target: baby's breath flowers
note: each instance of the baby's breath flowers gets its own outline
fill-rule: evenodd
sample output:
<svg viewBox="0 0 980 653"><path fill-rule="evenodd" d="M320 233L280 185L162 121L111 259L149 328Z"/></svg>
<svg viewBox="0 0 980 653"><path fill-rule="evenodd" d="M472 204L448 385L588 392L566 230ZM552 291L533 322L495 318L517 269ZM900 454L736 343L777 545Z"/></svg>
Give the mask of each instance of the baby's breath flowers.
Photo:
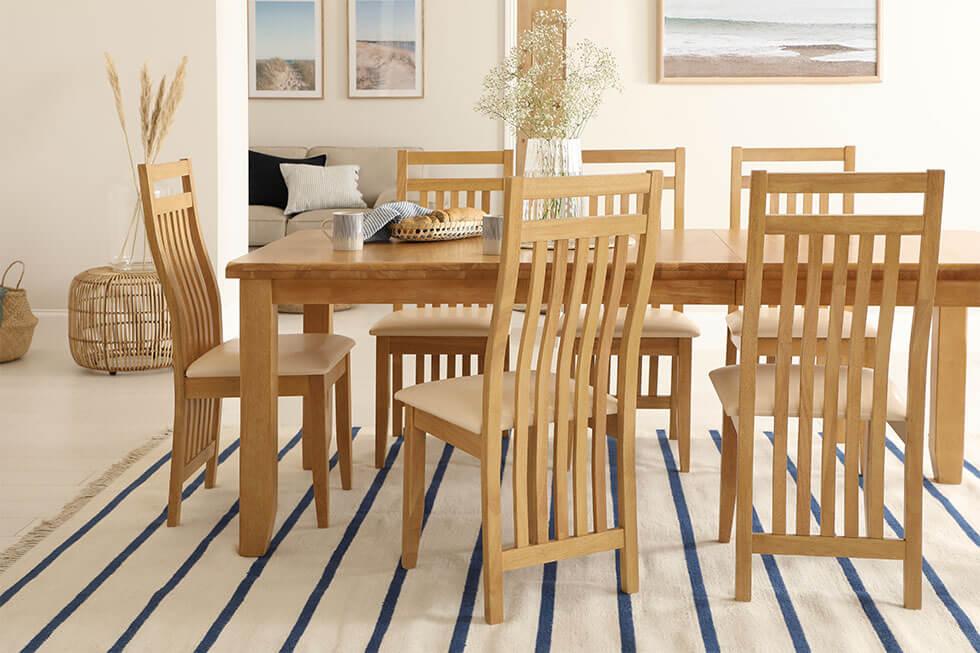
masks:
<svg viewBox="0 0 980 653"><path fill-rule="evenodd" d="M484 81L484 92L476 106L477 111L502 121L527 138L556 139L579 138L588 120L596 113L606 90L621 88L614 55L607 49L585 39L566 47L567 28L572 24L563 10L551 10L538 13L531 29L524 33L519 44L510 51L504 60L490 71Z"/></svg>

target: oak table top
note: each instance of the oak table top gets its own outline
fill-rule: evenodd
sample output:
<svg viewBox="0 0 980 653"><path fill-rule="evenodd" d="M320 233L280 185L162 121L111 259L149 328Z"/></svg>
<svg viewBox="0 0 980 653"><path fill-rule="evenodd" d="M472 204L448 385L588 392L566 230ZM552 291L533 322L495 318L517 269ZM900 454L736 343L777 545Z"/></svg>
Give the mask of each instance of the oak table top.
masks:
<svg viewBox="0 0 980 653"><path fill-rule="evenodd" d="M481 238L426 243L412 242L368 243L361 252L336 251L330 238L318 229L297 232L229 262L226 272L229 278L279 280L388 277L393 273L423 272L427 274L496 271L499 261L497 256L483 255ZM682 272L686 278L740 278L744 275L747 231L689 229L682 231L664 230L661 234L657 263L657 276L670 277ZM941 240L939 280L980 281L980 231L945 231ZM782 255L782 247L777 238L768 238L766 252L767 261L778 264ZM909 238L902 250L902 265L909 271L916 261L917 253Z"/></svg>

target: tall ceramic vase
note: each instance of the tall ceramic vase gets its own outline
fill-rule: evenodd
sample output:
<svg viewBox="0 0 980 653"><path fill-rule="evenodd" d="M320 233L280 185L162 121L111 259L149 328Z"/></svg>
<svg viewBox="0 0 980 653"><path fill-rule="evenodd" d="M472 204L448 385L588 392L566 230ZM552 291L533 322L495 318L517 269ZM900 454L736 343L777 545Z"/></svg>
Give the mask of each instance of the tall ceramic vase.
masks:
<svg viewBox="0 0 980 653"><path fill-rule="evenodd" d="M581 139L544 139L532 138L528 140L524 174L528 177L561 177L582 175L583 171ZM524 211L524 220L557 219L584 215L582 198L563 198L551 200L538 200L527 202Z"/></svg>

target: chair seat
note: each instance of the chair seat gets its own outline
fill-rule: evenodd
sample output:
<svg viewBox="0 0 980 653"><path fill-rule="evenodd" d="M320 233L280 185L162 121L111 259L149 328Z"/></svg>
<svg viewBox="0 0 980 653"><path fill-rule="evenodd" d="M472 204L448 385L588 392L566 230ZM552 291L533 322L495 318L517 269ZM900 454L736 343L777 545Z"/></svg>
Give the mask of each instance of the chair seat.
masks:
<svg viewBox="0 0 980 653"><path fill-rule="evenodd" d="M740 365L733 365L713 370L709 375L726 414L730 417L737 417L739 413L739 395ZM776 365L761 364L756 366L756 390L755 415L762 417L775 416L775 387ZM906 417L906 402L893 384L889 381L886 420L891 421L903 421ZM861 418L866 421L870 419L873 395L874 369L862 368ZM791 365L789 379L789 416L799 417L800 395L800 365ZM819 365L814 367L813 417L823 418L825 367ZM844 417L847 403L847 366L841 366L839 375L838 417Z"/></svg>
<svg viewBox="0 0 980 653"><path fill-rule="evenodd" d="M483 401L483 374L419 384L399 391L395 396L398 401L452 424L474 434L481 434ZM514 427L514 403L516 379L516 372L507 372L503 374L501 405L501 422L495 430L506 430ZM532 372L530 376L530 412L529 423L533 424L535 420L536 392L536 373ZM548 385L549 392L548 413L553 416L555 375L551 373ZM568 407L570 419L575 417L575 408L573 384L570 384ZM617 410L617 400L609 395L606 407L607 414L615 414ZM589 417L593 415L590 388Z"/></svg>
<svg viewBox="0 0 980 653"><path fill-rule="evenodd" d="M701 332L697 323L685 314L667 307L648 307L644 317L642 338L692 338L699 337ZM622 335L625 325L627 309L621 308L618 312L615 326L614 337L618 338ZM580 336L582 332L587 308L583 306L580 311L577 331Z"/></svg>
<svg viewBox="0 0 980 653"><path fill-rule="evenodd" d="M328 334L290 334L278 336L278 372L280 376L313 376L326 374L336 366L354 347L354 340L344 336ZM210 350L193 362L186 370L186 378L223 378L240 376L240 339L232 339Z"/></svg>
<svg viewBox="0 0 980 653"><path fill-rule="evenodd" d="M760 338L774 339L778 337L779 307L763 307L760 311L758 334ZM731 336L733 344L739 346L741 338L743 318L743 310L740 309L728 315L726 319ZM829 307L820 307L818 311L817 330L817 339L827 339L829 331L830 313ZM792 337L798 339L803 337L805 309L801 306L795 306L792 328ZM842 320L842 333L844 340L850 337L852 321L852 315L850 311L845 311ZM877 333L877 322L869 317L866 326L865 333L866 337L875 337Z"/></svg>
<svg viewBox="0 0 980 653"><path fill-rule="evenodd" d="M370 331L371 336L379 336L486 337L489 333L492 314L492 309L484 307L465 307L447 306L443 307L409 308L391 312L376 322Z"/></svg>

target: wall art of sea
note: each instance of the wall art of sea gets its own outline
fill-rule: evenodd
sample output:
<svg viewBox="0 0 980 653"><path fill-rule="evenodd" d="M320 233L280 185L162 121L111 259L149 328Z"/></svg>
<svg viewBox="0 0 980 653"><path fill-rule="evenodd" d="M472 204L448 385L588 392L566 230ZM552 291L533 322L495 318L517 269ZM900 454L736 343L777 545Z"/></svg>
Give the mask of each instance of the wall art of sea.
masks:
<svg viewBox="0 0 980 653"><path fill-rule="evenodd" d="M786 6L773 5L767 0L756 0L738 8L718 8L717 3L689 0L673 10L669 7L665 21L664 70L666 77L813 76L870 76L877 72L877 29L875 8L821 8L815 3L786 2ZM854 4L867 4L869 0L854 0Z"/></svg>

